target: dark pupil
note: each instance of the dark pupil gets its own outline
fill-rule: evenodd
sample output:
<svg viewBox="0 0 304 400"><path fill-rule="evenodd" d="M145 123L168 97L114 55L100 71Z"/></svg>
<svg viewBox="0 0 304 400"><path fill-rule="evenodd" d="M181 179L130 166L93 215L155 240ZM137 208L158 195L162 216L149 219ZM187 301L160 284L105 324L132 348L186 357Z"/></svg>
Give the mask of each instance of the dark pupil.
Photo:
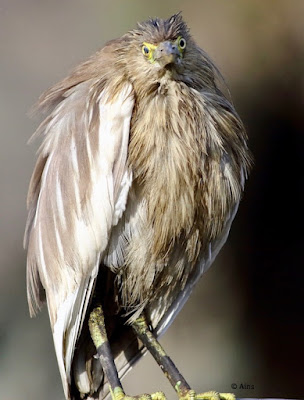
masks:
<svg viewBox="0 0 304 400"><path fill-rule="evenodd" d="M144 51L146 55L147 54L149 53L149 49L146 47L144 47Z"/></svg>
<svg viewBox="0 0 304 400"><path fill-rule="evenodd" d="M184 47L185 43L185 42L182 38L180 41L180 47Z"/></svg>

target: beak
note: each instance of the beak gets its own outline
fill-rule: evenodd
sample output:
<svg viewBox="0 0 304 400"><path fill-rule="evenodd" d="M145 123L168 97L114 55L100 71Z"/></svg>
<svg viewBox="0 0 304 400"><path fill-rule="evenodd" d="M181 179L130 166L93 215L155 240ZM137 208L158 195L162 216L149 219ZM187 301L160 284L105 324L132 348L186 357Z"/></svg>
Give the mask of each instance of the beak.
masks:
<svg viewBox="0 0 304 400"><path fill-rule="evenodd" d="M169 64L175 63L175 62L181 55L179 50L176 44L169 41L165 41L160 43L155 50L154 55L154 60L158 62L160 65L164 67Z"/></svg>

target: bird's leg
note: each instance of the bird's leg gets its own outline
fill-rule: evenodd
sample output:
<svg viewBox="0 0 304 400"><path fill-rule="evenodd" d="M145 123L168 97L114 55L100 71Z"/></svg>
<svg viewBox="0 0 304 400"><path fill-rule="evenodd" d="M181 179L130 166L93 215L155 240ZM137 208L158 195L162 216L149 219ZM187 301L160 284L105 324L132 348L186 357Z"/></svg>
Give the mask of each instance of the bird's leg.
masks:
<svg viewBox="0 0 304 400"><path fill-rule="evenodd" d="M190 387L178 370L173 362L166 353L149 328L146 321L145 316L141 316L133 322L132 326L137 336L143 343L152 355L161 368L173 387L174 387L181 396L190 391Z"/></svg>
<svg viewBox="0 0 304 400"><path fill-rule="evenodd" d="M121 384L112 354L106 331L103 311L101 306L97 306L90 314L89 319L89 326L90 334L97 351L104 372L108 380L111 394L113 400L167 400L162 392L150 394L145 394L132 397L125 394Z"/></svg>
<svg viewBox="0 0 304 400"><path fill-rule="evenodd" d="M149 328L149 327L144 316L142 315L133 322L132 326L137 336L149 351L159 365L166 376L176 391L180 400L235 400L234 394L228 393L220 393L213 391L198 394L193 390L192 390L171 359L166 353Z"/></svg>
<svg viewBox="0 0 304 400"><path fill-rule="evenodd" d="M106 331L104 318L103 311L101 306L97 306L90 314L89 321L89 328L91 337L95 346L101 363L104 371L108 379L111 390L119 390L116 388L122 389L115 364L113 358Z"/></svg>

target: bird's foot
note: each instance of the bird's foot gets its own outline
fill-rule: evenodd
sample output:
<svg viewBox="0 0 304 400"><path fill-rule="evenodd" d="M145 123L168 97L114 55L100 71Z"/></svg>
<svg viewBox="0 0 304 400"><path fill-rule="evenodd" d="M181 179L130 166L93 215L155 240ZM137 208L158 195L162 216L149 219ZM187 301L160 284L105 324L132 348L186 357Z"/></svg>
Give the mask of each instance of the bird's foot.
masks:
<svg viewBox="0 0 304 400"><path fill-rule="evenodd" d="M189 390L185 393L178 392L179 396L179 400L234 400L236 399L234 394L230 393L221 393L214 391L210 391L202 393L197 394L194 390Z"/></svg>
<svg viewBox="0 0 304 400"><path fill-rule="evenodd" d="M145 394L133 396L126 395L122 389L121 387L117 387L111 392L112 396L112 400L166 400L166 398L163 392L157 392L150 394Z"/></svg>

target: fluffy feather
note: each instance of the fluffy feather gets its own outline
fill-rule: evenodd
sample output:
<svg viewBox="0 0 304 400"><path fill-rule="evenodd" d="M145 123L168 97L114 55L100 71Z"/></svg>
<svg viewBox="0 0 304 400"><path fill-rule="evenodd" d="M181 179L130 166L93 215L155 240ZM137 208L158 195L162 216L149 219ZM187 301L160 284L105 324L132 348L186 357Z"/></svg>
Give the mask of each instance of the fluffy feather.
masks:
<svg viewBox="0 0 304 400"><path fill-rule="evenodd" d="M40 98L39 108L51 112L36 132L44 137L30 186L28 199L29 213L25 240L28 247L27 282L31 315L40 307L46 294L57 356L66 398L84 396L88 399L101 399L108 394L107 382L98 361L94 359L95 350L90 339L86 321L90 309L97 300L103 304L109 338L119 374L124 375L144 351L128 325L144 310L157 336L165 331L187 299L200 276L210 265L226 240L241 197L250 162L244 128L233 107L221 92L217 84L217 69L205 53L197 47L179 13L166 20L154 19L140 24L121 38L110 42L103 48ZM141 50L143 42L158 44L165 41L174 41L181 36L186 40L187 46L183 54L175 63L168 65L148 62Z"/></svg>
<svg viewBox="0 0 304 400"><path fill-rule="evenodd" d="M30 210L26 238L28 245L28 262L27 266L28 298L32 315L41 305L41 286L45 289L56 351L66 397L69 397L69 386L71 382L71 375L70 371L76 342L83 323L87 307L98 271L100 258L107 246L111 229L124 210L130 181L127 177L126 160L130 121L134 102L130 85L125 83L116 99L110 99L106 90L97 98L90 90L99 82L89 80L66 92L64 100L54 109L50 117L38 129L45 137L39 152L39 158L31 182L28 201ZM86 106L87 102L94 108L94 120L88 117Z"/></svg>

